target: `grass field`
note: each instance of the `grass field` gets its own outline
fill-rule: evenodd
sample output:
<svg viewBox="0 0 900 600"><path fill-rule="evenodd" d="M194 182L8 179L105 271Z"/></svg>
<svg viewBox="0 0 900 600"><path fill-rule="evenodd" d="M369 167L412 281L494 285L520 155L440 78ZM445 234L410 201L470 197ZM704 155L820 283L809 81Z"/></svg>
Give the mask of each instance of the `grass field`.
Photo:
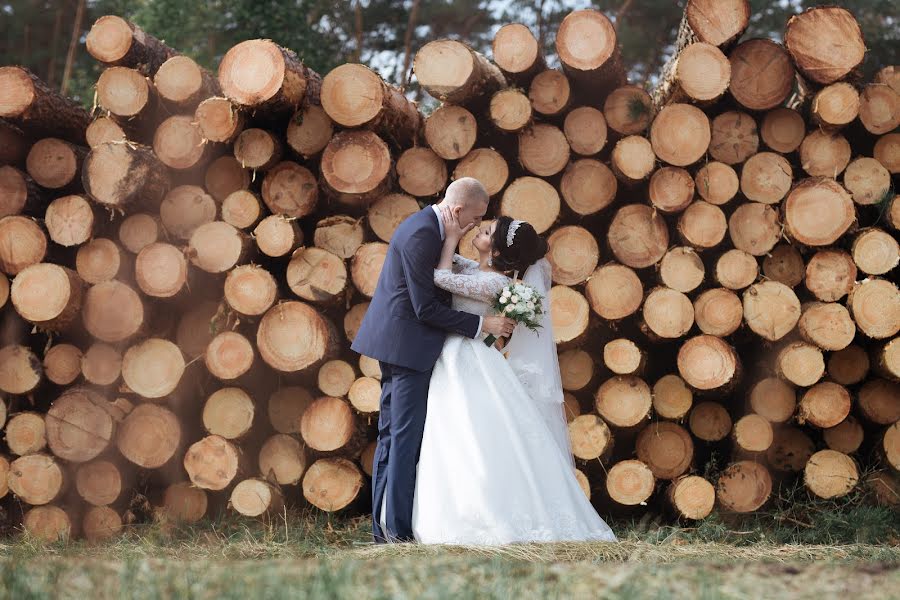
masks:
<svg viewBox="0 0 900 600"><path fill-rule="evenodd" d="M188 528L148 525L132 526L122 538L97 546L81 542L41 544L20 536L0 541L0 598L20 600L51 597L90 599L234 598L243 600L275 598L478 598L817 598L900 598L900 516L887 510L858 506L851 509L817 514L815 526L798 518L766 513L741 522L725 523L714 518L690 529L661 526L654 522L612 522L620 543L519 545L497 548L442 548L408 545L374 546L369 543L369 518L329 519L319 514L289 514L265 523L234 519L205 523Z"/></svg>

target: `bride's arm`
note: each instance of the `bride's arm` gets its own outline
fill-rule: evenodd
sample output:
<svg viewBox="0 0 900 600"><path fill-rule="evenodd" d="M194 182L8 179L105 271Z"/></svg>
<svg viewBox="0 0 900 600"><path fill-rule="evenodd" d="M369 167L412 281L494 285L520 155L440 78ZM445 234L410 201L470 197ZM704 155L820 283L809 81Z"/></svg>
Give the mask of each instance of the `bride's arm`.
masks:
<svg viewBox="0 0 900 600"><path fill-rule="evenodd" d="M434 281L436 286L457 295L492 303L508 282L507 278L499 274L479 272L471 273L455 273L450 269L439 269L434 271Z"/></svg>

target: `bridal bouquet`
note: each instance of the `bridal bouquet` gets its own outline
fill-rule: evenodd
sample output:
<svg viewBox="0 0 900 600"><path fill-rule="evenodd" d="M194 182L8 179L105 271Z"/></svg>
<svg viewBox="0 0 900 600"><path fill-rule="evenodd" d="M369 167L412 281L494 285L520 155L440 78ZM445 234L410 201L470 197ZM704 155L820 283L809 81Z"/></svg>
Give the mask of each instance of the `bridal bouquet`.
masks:
<svg viewBox="0 0 900 600"><path fill-rule="evenodd" d="M539 317L543 314L542 297L531 287L522 283L513 282L501 290L495 299L493 305L494 309L501 315L512 319L518 323L523 325L532 331L537 331L540 326ZM494 335L490 335L483 341L488 347L493 346L497 339Z"/></svg>

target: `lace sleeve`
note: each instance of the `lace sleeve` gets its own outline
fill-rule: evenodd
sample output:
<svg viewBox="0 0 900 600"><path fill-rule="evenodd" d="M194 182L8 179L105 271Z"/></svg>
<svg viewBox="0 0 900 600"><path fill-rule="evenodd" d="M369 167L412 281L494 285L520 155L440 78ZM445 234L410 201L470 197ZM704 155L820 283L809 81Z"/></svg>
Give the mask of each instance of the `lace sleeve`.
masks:
<svg viewBox="0 0 900 600"><path fill-rule="evenodd" d="M456 253L453 258L453 272L458 273L462 272L478 270L480 266L478 262L466 258Z"/></svg>
<svg viewBox="0 0 900 600"><path fill-rule="evenodd" d="M457 295L488 302L492 302L508 282L506 277L497 273L482 273L482 272L466 274L455 273L447 269L440 269L434 271L434 281L436 286Z"/></svg>

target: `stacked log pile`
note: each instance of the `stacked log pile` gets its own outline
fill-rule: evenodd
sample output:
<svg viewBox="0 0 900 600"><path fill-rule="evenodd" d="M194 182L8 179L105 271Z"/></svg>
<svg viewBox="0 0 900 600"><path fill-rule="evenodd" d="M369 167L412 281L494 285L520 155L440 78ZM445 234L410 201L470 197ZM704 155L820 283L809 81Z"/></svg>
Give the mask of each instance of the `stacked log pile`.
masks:
<svg viewBox="0 0 900 600"><path fill-rule="evenodd" d="M673 56L652 93L628 84L611 21L592 9L569 14L556 34L561 69L548 68L531 31L517 23L499 29L490 60L455 39L430 42L414 58L417 82L442 105L428 115L363 64L345 64L323 76L270 40L251 40L230 48L213 74L118 16L101 17L87 36L87 49L105 68L97 83L97 109L90 115L19 66L0 67L0 394L5 437L0 480L8 521L41 538L78 534L92 540L114 536L132 521L154 518L191 523L227 508L254 518L303 502L325 511L366 511L380 394L378 364L348 349L371 298L392 232L403 219L439 197L450 180L468 175L483 181L493 199L489 213L527 220L549 238L554 284L550 298L579 480L602 515L665 507L683 519L760 510L778 485L801 478L813 497L836 498L864 485L879 502L900 506L900 294L897 287L899 203L891 192L899 170L900 79L890 66L868 84L857 77L865 46L856 21L844 8L816 8L789 20L783 43L741 39L751 16L746 0L690 0ZM472 256L468 238L459 252Z"/></svg>

